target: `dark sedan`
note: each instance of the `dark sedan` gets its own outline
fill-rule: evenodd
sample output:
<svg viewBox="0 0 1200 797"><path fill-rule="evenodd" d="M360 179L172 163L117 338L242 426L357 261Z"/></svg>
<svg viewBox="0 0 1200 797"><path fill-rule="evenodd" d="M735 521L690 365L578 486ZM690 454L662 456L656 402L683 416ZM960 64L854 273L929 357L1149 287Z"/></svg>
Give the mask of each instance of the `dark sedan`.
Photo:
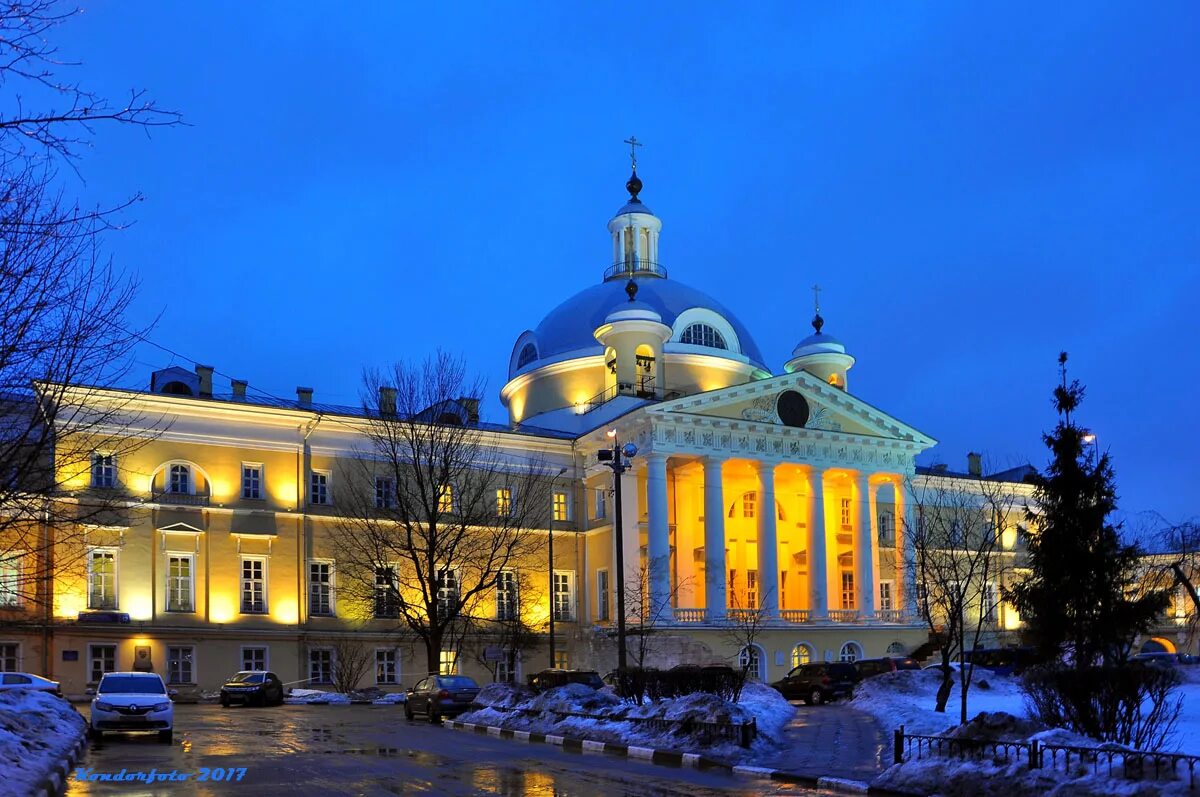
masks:
<svg viewBox="0 0 1200 797"><path fill-rule="evenodd" d="M430 722L437 722L444 717L452 717L469 710L480 689L474 680L468 677L456 675L430 676L420 681L412 688L407 691L407 699L404 710L406 719L412 720L415 714L422 714L428 717Z"/></svg>
<svg viewBox="0 0 1200 797"><path fill-rule="evenodd" d="M234 703L248 705L279 705L283 703L284 695L284 686L274 672L260 671L240 671L220 688L220 703L224 708Z"/></svg>

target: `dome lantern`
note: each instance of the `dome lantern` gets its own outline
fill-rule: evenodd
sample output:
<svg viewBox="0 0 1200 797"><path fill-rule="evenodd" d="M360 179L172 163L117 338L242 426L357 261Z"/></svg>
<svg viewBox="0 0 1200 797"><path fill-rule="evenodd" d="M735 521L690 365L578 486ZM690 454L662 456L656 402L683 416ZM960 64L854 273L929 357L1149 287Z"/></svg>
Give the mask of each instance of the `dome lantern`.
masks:
<svg viewBox="0 0 1200 797"><path fill-rule="evenodd" d="M642 144L633 136L624 142L631 145L632 173L625 186L630 196L625 205L621 207L607 225L612 239L612 264L605 272L604 281L629 279L635 276L640 277L667 278L666 270L658 264L658 245L662 222L638 197L644 185L637 172L636 147Z"/></svg>
<svg viewBox="0 0 1200 797"><path fill-rule="evenodd" d="M792 356L784 365L785 372L790 373L803 370L831 385L843 390L847 390L847 371L855 364L855 358L847 353L845 345L838 339L823 332L824 320L820 313L819 298L820 286L813 286L815 311L812 323L814 333L803 340L793 349Z"/></svg>

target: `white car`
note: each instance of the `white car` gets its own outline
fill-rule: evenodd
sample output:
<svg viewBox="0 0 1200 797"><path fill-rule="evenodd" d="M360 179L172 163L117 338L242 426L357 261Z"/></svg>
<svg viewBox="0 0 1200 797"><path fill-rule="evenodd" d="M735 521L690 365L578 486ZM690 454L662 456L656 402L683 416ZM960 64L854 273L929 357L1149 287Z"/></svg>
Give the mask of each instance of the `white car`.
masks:
<svg viewBox="0 0 1200 797"><path fill-rule="evenodd" d="M132 672L115 672L104 675L95 690L87 690L94 695L91 705L90 732L94 738L100 738L105 731L121 732L157 732L160 741L171 742L173 734L173 713L172 692L168 691L161 677L155 673Z"/></svg>
<svg viewBox="0 0 1200 797"><path fill-rule="evenodd" d="M59 683L34 674L15 672L5 672L0 677L0 690L25 689L49 692L61 697L62 695Z"/></svg>

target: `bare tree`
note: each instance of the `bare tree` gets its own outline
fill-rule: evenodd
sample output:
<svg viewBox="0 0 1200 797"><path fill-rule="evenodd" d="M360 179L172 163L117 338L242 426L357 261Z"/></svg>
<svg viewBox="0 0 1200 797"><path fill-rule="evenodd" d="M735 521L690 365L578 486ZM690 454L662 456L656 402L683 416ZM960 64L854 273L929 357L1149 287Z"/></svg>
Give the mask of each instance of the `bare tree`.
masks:
<svg viewBox="0 0 1200 797"><path fill-rule="evenodd" d="M639 564L637 577L625 583L625 604L631 625L626 634L633 637L630 652L637 667L642 668L646 666L646 660L653 655L656 649L657 629L664 618L671 619L673 607L680 590L693 582L690 577L675 584L666 595L656 596L650 591L650 573L659 563L658 559L652 564L646 559ZM670 557L661 557L663 569L667 567L665 560Z"/></svg>
<svg viewBox="0 0 1200 797"><path fill-rule="evenodd" d="M1000 578L1009 570L1003 550L1002 534L1017 515L1016 494L1006 483L981 477L951 479L935 475L907 481L909 496L916 506L916 527L904 529L911 538L909 567L918 585L918 608L934 635L943 641L941 652L943 680L936 697L936 711L944 712L955 683L953 663L957 657L961 723L967 721L967 701L975 666L966 654L979 646L981 639L998 624Z"/></svg>
<svg viewBox="0 0 1200 797"><path fill-rule="evenodd" d="M1139 586L1146 592L1171 592L1175 606L1170 619L1193 641L1200 632L1200 595L1197 590L1200 579L1200 521L1192 519L1173 523L1157 512L1148 512L1138 518L1136 536L1146 541L1147 548L1152 552L1144 559L1144 574Z"/></svg>
<svg viewBox="0 0 1200 797"><path fill-rule="evenodd" d="M548 613L538 614L537 609L544 595L529 575L531 568L517 567L505 571L498 577L493 610L489 613L486 600L481 600L478 615L470 625L477 642L474 649L477 661L492 671L495 681L502 681L500 664L504 664L510 680L516 674L517 665L525 653L537 648L547 625ZM500 652L501 660L489 655L489 648L491 653Z"/></svg>
<svg viewBox="0 0 1200 797"><path fill-rule="evenodd" d="M379 616L391 615L426 647L428 672L439 672L443 650L461 651L461 640L489 610L500 573L530 560L541 547L538 536L524 533L547 516L549 476L539 460L505 450L500 434L479 423L477 411L483 384L468 380L463 361L440 352L417 365L398 364L386 374L370 373L365 378L366 417L361 431L367 443L346 466L343 482L349 489L343 517L333 534L339 553L342 593Z"/></svg>
<svg viewBox="0 0 1200 797"><path fill-rule="evenodd" d="M335 639L332 644L333 659L332 664L332 679L336 691L345 694L357 690L361 681L369 672L373 664L373 649L350 637L341 636Z"/></svg>
<svg viewBox="0 0 1200 797"><path fill-rule="evenodd" d="M722 633L737 652L740 677L733 694L730 698L731 702L737 702L744 686L750 675L751 668L761 649L757 646L757 642L765 628L769 617L766 606L767 595L745 596L739 590L730 590L731 607L727 610L727 620ZM763 666L767 663L759 660L759 667Z"/></svg>

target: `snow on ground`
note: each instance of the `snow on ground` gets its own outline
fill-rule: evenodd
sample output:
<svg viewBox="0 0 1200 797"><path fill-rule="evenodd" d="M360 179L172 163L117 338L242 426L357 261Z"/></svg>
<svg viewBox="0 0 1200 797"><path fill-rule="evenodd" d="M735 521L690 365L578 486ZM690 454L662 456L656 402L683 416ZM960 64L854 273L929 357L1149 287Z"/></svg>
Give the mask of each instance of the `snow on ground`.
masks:
<svg viewBox="0 0 1200 797"><path fill-rule="evenodd" d="M5 794L33 794L61 758L76 745L85 732L87 724L69 702L44 692L15 689L0 692L0 772L3 776Z"/></svg>
<svg viewBox="0 0 1200 797"><path fill-rule="evenodd" d="M331 692L320 690L294 688L284 700L285 703L294 705L299 704L349 704L351 700L350 694Z"/></svg>
<svg viewBox="0 0 1200 797"><path fill-rule="evenodd" d="M374 705L387 705L402 704L406 702L406 694L403 692L396 692L387 694L372 701Z"/></svg>
<svg viewBox="0 0 1200 797"><path fill-rule="evenodd" d="M581 684L571 684L536 695L522 687L505 684L490 684L482 690L475 701L483 707L460 717L462 721L522 730L640 746L696 752L727 760L748 761L773 751L782 738L783 730L796 711L776 690L761 684L747 684L737 704L703 693L636 706L623 702L608 688L596 690ZM706 746L696 732L652 730L628 718L731 723L757 722L758 736L751 748L745 750L730 741ZM591 715L587 717L564 717L555 712Z"/></svg>

